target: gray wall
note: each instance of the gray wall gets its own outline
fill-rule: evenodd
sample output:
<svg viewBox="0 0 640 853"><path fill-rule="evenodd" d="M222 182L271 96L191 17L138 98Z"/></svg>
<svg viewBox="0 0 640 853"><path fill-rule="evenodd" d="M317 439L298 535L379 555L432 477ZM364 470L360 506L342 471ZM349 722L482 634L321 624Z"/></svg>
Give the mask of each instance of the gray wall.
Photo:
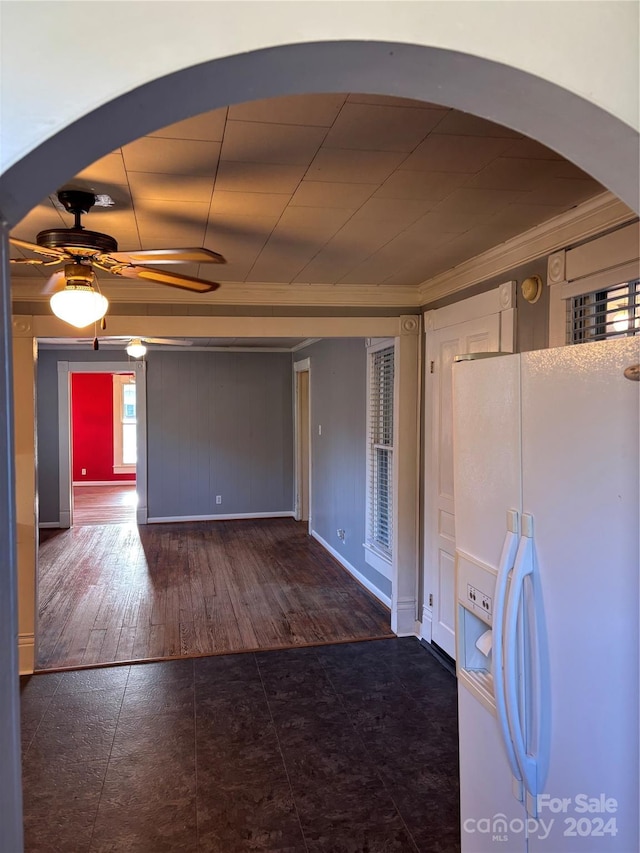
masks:
<svg viewBox="0 0 640 853"><path fill-rule="evenodd" d="M240 353L151 351L147 357L148 457L148 516L162 517L292 511L293 501L293 454L291 358L289 353ZM38 365L37 412L38 426L38 484L41 523L59 521L58 480L57 361L127 361L127 357L111 349L107 351L40 351ZM222 495L222 504L215 505L215 495Z"/></svg>
<svg viewBox="0 0 640 853"><path fill-rule="evenodd" d="M58 417L58 382L57 365L58 361L80 362L127 362L128 358L124 352L112 349L95 352L89 348L85 350L40 350L38 355L36 405L37 433L37 473L39 512L39 521L57 523L59 519L59 477L58 454L59 450Z"/></svg>
<svg viewBox="0 0 640 853"><path fill-rule="evenodd" d="M291 357L289 353L209 352L179 352L157 351L149 354L147 373L148 439L148 508L150 517L159 517L292 511L293 506L293 450ZM222 503L216 506L215 495L221 495Z"/></svg>
<svg viewBox="0 0 640 853"><path fill-rule="evenodd" d="M513 280L517 281L516 294L517 321L516 336L516 351L521 352L542 349L548 347L549 330L548 326L549 302L549 289L547 285L547 256L534 260L500 275L468 288L463 291L425 305L424 310L435 309L449 305L494 288L507 281ZM543 290L540 299L534 304L529 303L522 297L520 286L523 280L533 275L539 275L543 282Z"/></svg>
<svg viewBox="0 0 640 853"><path fill-rule="evenodd" d="M311 359L311 446L312 468L311 499L312 527L319 535L385 595L391 596L391 583L365 562L363 544L365 540L366 491L366 347L363 339L327 339L295 353L294 360ZM345 529L345 541L341 543L336 534L337 529ZM319 424L323 433L318 435Z"/></svg>

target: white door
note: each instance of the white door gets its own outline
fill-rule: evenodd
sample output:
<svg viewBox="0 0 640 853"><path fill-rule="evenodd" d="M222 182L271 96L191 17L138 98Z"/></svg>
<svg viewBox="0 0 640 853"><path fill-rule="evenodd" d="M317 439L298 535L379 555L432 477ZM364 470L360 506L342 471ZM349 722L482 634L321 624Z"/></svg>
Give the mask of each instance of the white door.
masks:
<svg viewBox="0 0 640 853"><path fill-rule="evenodd" d="M452 383L452 368L454 357L461 353L496 351L500 349L500 313L491 315L450 326L429 333L427 340L427 381L431 383L431 393L426 395L427 406L426 421L430 426L430 444L427 448L428 468L425 492L425 608L432 608L432 641L455 659L455 585L454 580L455 528L453 474Z"/></svg>

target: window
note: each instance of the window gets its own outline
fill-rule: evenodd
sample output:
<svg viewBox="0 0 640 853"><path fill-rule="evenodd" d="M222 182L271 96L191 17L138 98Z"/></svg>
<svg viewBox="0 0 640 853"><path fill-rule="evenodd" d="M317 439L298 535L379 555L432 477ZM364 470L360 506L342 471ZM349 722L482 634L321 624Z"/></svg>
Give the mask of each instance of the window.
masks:
<svg viewBox="0 0 640 853"><path fill-rule="evenodd" d="M394 346L388 340L369 348L368 426L368 499L367 538L366 547L380 557L385 563L390 564L393 548L393 450L394 428ZM380 565L367 556L367 561L380 571Z"/></svg>
<svg viewBox="0 0 640 853"><path fill-rule="evenodd" d="M137 456L136 431L137 427L136 406L136 392L135 377L131 375L119 374L113 374L113 442L114 460L113 467L114 473L135 473Z"/></svg>
<svg viewBox="0 0 640 853"><path fill-rule="evenodd" d="M608 289L577 296L567 300L568 310L568 329L567 340L573 344L632 336L640 334L640 279L630 282L613 286Z"/></svg>

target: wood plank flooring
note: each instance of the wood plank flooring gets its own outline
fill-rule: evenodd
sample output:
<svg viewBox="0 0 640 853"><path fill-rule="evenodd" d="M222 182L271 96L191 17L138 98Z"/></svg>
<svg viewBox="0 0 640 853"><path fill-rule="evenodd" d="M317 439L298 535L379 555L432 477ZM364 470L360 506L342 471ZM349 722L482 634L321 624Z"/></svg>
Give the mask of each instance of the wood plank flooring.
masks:
<svg viewBox="0 0 640 853"><path fill-rule="evenodd" d="M73 486L73 522L75 526L135 522L137 500L135 483L128 485L119 484L115 485L87 486Z"/></svg>
<svg viewBox="0 0 640 853"><path fill-rule="evenodd" d="M39 613L37 639L37 670L122 662L323 644L392 636L389 611L355 581L306 531L306 525L288 518L156 525L114 524L75 527L69 530L42 531L39 565Z"/></svg>

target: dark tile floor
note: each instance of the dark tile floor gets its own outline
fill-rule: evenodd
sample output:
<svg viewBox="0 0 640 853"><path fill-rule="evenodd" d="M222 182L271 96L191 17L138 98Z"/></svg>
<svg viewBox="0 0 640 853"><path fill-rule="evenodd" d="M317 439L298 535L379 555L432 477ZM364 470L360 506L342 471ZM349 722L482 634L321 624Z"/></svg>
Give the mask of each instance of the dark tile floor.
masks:
<svg viewBox="0 0 640 853"><path fill-rule="evenodd" d="M243 654L41 675L23 679L22 694L26 853L238 853L252 850L267 853L416 853L448 853L459 850L456 680L415 639L393 639L294 650Z"/></svg>

